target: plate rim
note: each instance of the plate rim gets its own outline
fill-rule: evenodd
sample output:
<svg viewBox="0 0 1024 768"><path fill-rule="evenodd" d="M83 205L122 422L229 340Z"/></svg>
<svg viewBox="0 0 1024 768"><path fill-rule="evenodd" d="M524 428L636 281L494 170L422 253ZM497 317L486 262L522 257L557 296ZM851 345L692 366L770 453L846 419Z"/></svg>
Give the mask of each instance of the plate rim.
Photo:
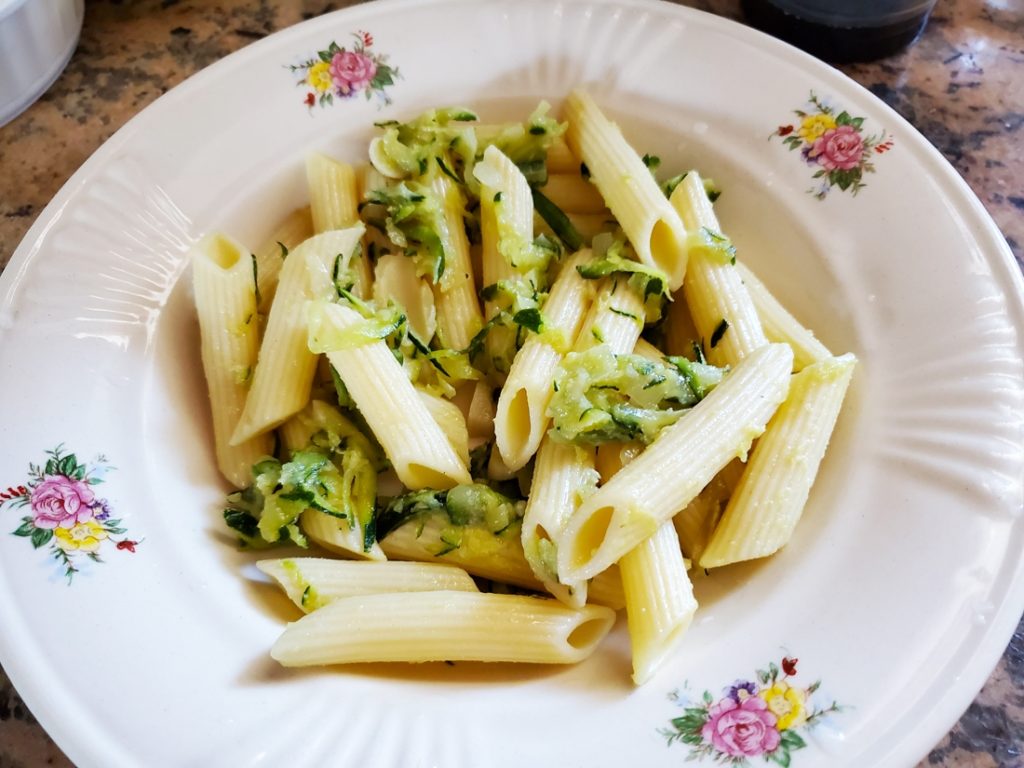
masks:
<svg viewBox="0 0 1024 768"><path fill-rule="evenodd" d="M985 262L999 272L1000 284L1015 289L1004 293L1017 334L1024 328L1024 277L1006 240L981 200L955 168L918 129L871 91L842 72L792 46L730 18L663 0L561 0L544 5L545 11L568 5L617 7L626 9L657 10L719 29L781 58L797 58L818 81L858 94L914 139L908 145L933 179L941 182L942 196L959 203L955 208L979 226L971 235L984 246ZM261 57L264 50L305 34L308 29L341 21L356 22L366 16L388 17L407 8L468 5L497 8L509 5L505 0L379 0L373 3L350 6L288 26L231 53L196 72L136 113L82 163L49 201L14 250L0 277L0 311L8 309L45 243L48 233L96 170L113 159L147 123L221 73ZM928 754L974 700L1003 655L1024 610L1024 554L1015 562L1004 560L1010 584L992 621L988 622L969 659L956 676L956 688L917 723L915 733L896 742L886 754L886 761L919 760ZM40 665L28 663L37 655L24 649L25 643L14 643L11 637L31 635L29 621L16 621L0 634L0 658L13 685L52 739L79 765L99 765L100 755L128 757L124 750L99 751L85 735L63 725L52 704L60 687L40 684ZM8 605L6 590L0 588L0 604ZM964 650L965 642L961 642L953 656Z"/></svg>

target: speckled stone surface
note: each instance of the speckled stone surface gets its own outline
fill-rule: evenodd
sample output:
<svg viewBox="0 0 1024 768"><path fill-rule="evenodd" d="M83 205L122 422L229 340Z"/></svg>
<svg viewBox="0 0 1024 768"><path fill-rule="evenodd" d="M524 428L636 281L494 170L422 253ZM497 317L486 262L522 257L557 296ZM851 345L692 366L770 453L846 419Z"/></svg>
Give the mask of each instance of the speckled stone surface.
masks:
<svg viewBox="0 0 1024 768"><path fill-rule="evenodd" d="M4 266L30 225L69 176L120 126L158 96L208 64L276 30L352 3L304 0L89 0L80 44L65 73L35 105L0 131L0 267ZM843 70L905 116L948 158L976 192L1002 230L1019 262L1024 258L1024 0L941 0L921 40L903 53L875 63L842 66ZM1024 627L1022 623L993 675L958 724L920 765L971 768L1024 768ZM0 669L0 768L31 768L71 765L34 719ZM739 19L738 0L694 0L685 4Z"/></svg>

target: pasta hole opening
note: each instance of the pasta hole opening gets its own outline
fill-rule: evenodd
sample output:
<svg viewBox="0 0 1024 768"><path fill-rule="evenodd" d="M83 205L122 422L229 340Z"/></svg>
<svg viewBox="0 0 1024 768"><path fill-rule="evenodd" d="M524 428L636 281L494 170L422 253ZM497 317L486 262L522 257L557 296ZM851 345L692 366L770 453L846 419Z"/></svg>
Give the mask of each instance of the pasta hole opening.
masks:
<svg viewBox="0 0 1024 768"><path fill-rule="evenodd" d="M594 617L583 621L574 628L566 638L566 642L573 648L579 650L587 650L600 641L609 628L607 617Z"/></svg>
<svg viewBox="0 0 1024 768"><path fill-rule="evenodd" d="M217 235L209 239L207 246L207 253L209 254L210 260L220 268L226 270L230 269L236 265L241 257L241 252L230 239L221 235Z"/></svg>
<svg viewBox="0 0 1024 768"><path fill-rule="evenodd" d="M583 523L574 541L571 553L571 562L574 567L581 567L586 564L593 555L603 544L607 536L615 510L610 505L598 509Z"/></svg>
<svg viewBox="0 0 1024 768"><path fill-rule="evenodd" d="M670 282L674 285L675 277L674 273L680 268L682 245L679 241L673 228L663 219L658 219L652 229L649 243L651 258L655 266L667 274Z"/></svg>
<svg viewBox="0 0 1024 768"><path fill-rule="evenodd" d="M537 525L535 531L535 536L538 541L552 541L551 537L544 527L540 525Z"/></svg>
<svg viewBox="0 0 1024 768"><path fill-rule="evenodd" d="M509 443L513 453L522 450L523 446L527 445L531 435L531 424L529 400L526 388L520 388L515 394L509 404L507 420L507 434Z"/></svg>
<svg viewBox="0 0 1024 768"><path fill-rule="evenodd" d="M407 470L406 484L410 489L417 490L425 488L438 489L452 488L458 482L445 473L431 467L417 463L409 463Z"/></svg>

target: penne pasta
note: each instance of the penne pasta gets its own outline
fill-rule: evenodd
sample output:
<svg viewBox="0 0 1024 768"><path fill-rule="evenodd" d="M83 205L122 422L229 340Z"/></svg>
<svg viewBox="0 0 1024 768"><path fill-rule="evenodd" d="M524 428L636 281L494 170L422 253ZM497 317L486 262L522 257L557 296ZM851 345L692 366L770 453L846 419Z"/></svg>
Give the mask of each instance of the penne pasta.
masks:
<svg viewBox="0 0 1024 768"><path fill-rule="evenodd" d="M677 644L689 626L698 607L680 548L679 539L671 522L665 522L658 528L657 532L622 557L619 563L626 600L628 627L632 646L633 680L637 686L647 682Z"/></svg>
<svg viewBox="0 0 1024 768"><path fill-rule="evenodd" d="M457 484L471 482L468 470L437 423L385 343L357 338L363 318L350 308L335 304L321 304L310 309L309 347L325 352L404 485L410 489L431 488L449 488ZM360 345L350 347L345 341L354 337Z"/></svg>
<svg viewBox="0 0 1024 768"><path fill-rule="evenodd" d="M437 313L437 332L443 347L464 350L482 326L483 320L477 294L477 289L473 274L469 244L463 223L463 201L459 190L451 180L443 175L437 175L431 186L441 202L443 211L443 232L438 233L441 239L446 259L444 274L438 284L434 285L434 296Z"/></svg>
<svg viewBox="0 0 1024 768"><path fill-rule="evenodd" d="M285 666L299 666L384 661L422 662L431 661L469 661L551 663L577 663L590 655L615 622L615 612L601 606L587 606L581 610L569 609L554 600L523 596L451 591L367 595L340 599L290 624L272 648L271 656Z"/></svg>
<svg viewBox="0 0 1024 768"><path fill-rule="evenodd" d="M745 454L787 394L793 352L785 345L768 345L748 356L710 394L674 425L665 428L647 449L581 505L567 525L558 553L558 572L564 581L590 578L604 570L653 533L663 523L688 504L731 459ZM658 483L650 483L652 477L660 478Z"/></svg>
<svg viewBox="0 0 1024 768"><path fill-rule="evenodd" d="M524 556L517 528L497 535L478 534L471 529L467 530L465 544L452 549L442 538L446 533L444 524L437 519L431 518L424 521L411 522L397 528L381 540L380 545L388 558L396 560L425 560L448 563L462 568L475 576L536 591L544 591L544 585L534 575ZM619 570L613 567L589 582L588 601L618 610L625 605Z"/></svg>
<svg viewBox="0 0 1024 768"><path fill-rule="evenodd" d="M619 129L604 116L588 94L578 90L571 93L566 103L566 116L569 122L566 138L571 150L588 168L590 176L631 243L640 261L665 273L673 290L681 286L686 270L686 231L677 213L669 203L639 156L626 141Z"/></svg>
<svg viewBox="0 0 1024 768"><path fill-rule="evenodd" d="M361 595L394 592L415 592L443 590L477 592L476 584L465 571L454 566L436 563L390 562L377 563L340 560L331 558L300 557L258 561L256 564L260 571L274 579L293 603L307 613L337 600Z"/></svg>
<svg viewBox="0 0 1024 768"><path fill-rule="evenodd" d="M771 342L788 343L794 351L794 373L812 364L832 357L832 353L805 327L783 307L745 263L738 263L737 268L755 306L766 336Z"/></svg>
<svg viewBox="0 0 1024 768"><path fill-rule="evenodd" d="M691 234L686 279L683 288L687 306L707 358L715 365L735 364L755 350L768 343L754 304L735 264L734 252L723 235L700 176L696 171L689 171L672 193L671 202Z"/></svg>
<svg viewBox="0 0 1024 768"><path fill-rule="evenodd" d="M237 242L221 234L213 234L203 238L192 250L193 286L200 329L202 362L208 389L214 432L215 451L220 472L235 488L243 488L252 482L251 466L273 449L269 435L254 436L237 444L230 440L242 414L258 352L257 290L254 272L255 259Z"/></svg>
<svg viewBox="0 0 1024 768"><path fill-rule="evenodd" d="M773 418L732 495L721 519L699 560L701 567L711 568L770 555L788 542L801 515L835 424L856 363L854 355L847 355L813 363L792 377L789 396Z"/></svg>
<svg viewBox="0 0 1024 768"><path fill-rule="evenodd" d="M546 330L544 334L530 337L516 355L498 401L495 419L496 444L504 462L513 472L522 468L536 452L548 422L546 411L552 392L552 377L559 362L575 340L593 294L591 282L579 275L576 267L587 262L591 256L589 249L578 253L567 262L551 289L548 299L543 308Z"/></svg>
<svg viewBox="0 0 1024 768"><path fill-rule="evenodd" d="M269 311L276 291L278 279L285 259L289 252L314 234L311 212L308 206L295 210L281 221L264 243L255 250L257 283L260 313L266 315Z"/></svg>
<svg viewBox="0 0 1024 768"><path fill-rule="evenodd" d="M310 238L289 253L282 269L278 289L268 320L244 409L231 438L231 443L236 445L275 428L303 408L308 401L317 363L316 357L307 347L307 331L304 309L307 301L318 296L323 289L315 272L330 273L333 264L350 259L363 232L362 224L347 230L336 230Z"/></svg>

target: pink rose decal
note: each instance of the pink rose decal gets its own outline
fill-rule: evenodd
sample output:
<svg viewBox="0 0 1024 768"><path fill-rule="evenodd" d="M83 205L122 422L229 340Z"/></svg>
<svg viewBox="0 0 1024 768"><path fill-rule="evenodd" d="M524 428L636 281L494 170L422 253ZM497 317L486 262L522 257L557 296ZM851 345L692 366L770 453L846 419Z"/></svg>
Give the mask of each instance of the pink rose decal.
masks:
<svg viewBox="0 0 1024 768"><path fill-rule="evenodd" d="M397 67L389 63L389 55L372 50L376 42L370 31L360 30L351 34L351 42L343 46L332 40L325 48L318 50L300 63L287 66L298 79L297 85L303 89L304 97L303 102L311 111L315 106L327 107L342 99L348 101L361 94L369 101L375 98L379 108L393 103L387 89L402 77Z"/></svg>
<svg viewBox="0 0 1024 768"><path fill-rule="evenodd" d="M41 529L69 528L92 519L94 515L93 505L95 501L95 495L87 483L61 475L46 475L32 490L30 499L34 525Z"/></svg>
<svg viewBox="0 0 1024 768"><path fill-rule="evenodd" d="M811 92L805 108L793 110L797 120L787 125L781 125L769 135L769 140L777 140L791 152L796 152L812 171L811 177L815 185L806 191L823 201L834 188L855 196L867 186L865 176L876 172L874 159L892 149L893 142L886 132L870 133L866 130L867 118L850 113Z"/></svg>
<svg viewBox="0 0 1024 768"><path fill-rule="evenodd" d="M710 708L708 720L702 728L701 735L719 751L733 757L746 757L755 756L774 751L779 745L781 738L775 726L777 717L768 710L765 702L758 698L747 698L740 704L730 698L725 698Z"/></svg>
<svg viewBox="0 0 1024 768"><path fill-rule="evenodd" d="M335 54L331 61L329 70L332 81L336 87L339 95L348 96L353 95L369 86L377 71L377 66L373 60L365 54L352 51L342 51Z"/></svg>
<svg viewBox="0 0 1024 768"><path fill-rule="evenodd" d="M769 762L789 768L796 752L809 746L799 731L811 728L823 719L842 711L843 707L833 700L829 706L821 706L812 699L822 683L818 680L805 687L797 683L797 661L795 657L784 656L779 664L772 662L748 679L740 679L725 688L718 699L707 689L697 702L676 689L667 696L682 708L681 714L669 721L670 728L658 729L670 745L678 741L690 749L689 761L698 761L706 758L718 765L727 765L731 768L749 768ZM750 762L761 757L762 761Z"/></svg>
<svg viewBox="0 0 1024 768"><path fill-rule="evenodd" d="M94 486L103 482L103 476L111 469L105 457L99 456L91 463L81 462L74 453L67 452L62 444L46 452L46 461L39 463L29 462L28 479L23 484L0 490L0 513L7 507L24 509L27 513L22 516L19 525L11 534L26 539L35 550L49 550L48 560L62 569L69 585L83 563L94 564L104 562L99 552L112 541L117 551L135 552L140 542L123 536L127 531L115 517L108 501L97 496Z"/></svg>
<svg viewBox="0 0 1024 768"><path fill-rule="evenodd" d="M857 129L850 125L841 125L827 131L815 141L807 156L816 159L819 164L828 171L853 169L860 164L864 148L863 140Z"/></svg>

